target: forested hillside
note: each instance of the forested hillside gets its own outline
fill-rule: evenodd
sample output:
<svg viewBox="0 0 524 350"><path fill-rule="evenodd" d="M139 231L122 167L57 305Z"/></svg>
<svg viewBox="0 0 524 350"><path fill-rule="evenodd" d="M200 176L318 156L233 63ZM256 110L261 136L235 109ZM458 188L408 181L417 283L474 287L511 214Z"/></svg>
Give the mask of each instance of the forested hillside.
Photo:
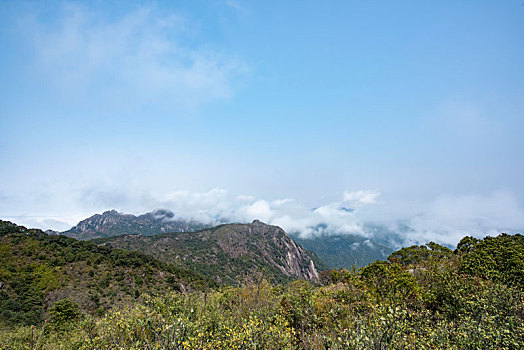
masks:
<svg viewBox="0 0 524 350"><path fill-rule="evenodd" d="M173 291L157 296L144 296L132 303L101 315L80 311L74 300L66 299L56 302L47 313L48 322L35 328L25 326L26 321L4 325L0 333L0 345L10 349L260 349L523 349L524 342L524 236L503 234L497 237L487 237L481 240L470 237L463 238L454 251L434 243L404 248L392 254L387 261L378 261L358 270L333 270L323 272L317 285L300 279L284 285L274 285L261 278L240 287L226 287L187 291Z"/></svg>
<svg viewBox="0 0 524 350"><path fill-rule="evenodd" d="M164 263L144 254L105 247L99 247L90 242L80 241L63 236L50 236L40 230L30 229L0 220L0 326L13 325L40 325L44 321L49 309L55 302L69 298L78 308L79 312L100 316L113 307L136 303L144 293L159 294L174 290L185 291L213 286L214 282L193 272Z"/></svg>

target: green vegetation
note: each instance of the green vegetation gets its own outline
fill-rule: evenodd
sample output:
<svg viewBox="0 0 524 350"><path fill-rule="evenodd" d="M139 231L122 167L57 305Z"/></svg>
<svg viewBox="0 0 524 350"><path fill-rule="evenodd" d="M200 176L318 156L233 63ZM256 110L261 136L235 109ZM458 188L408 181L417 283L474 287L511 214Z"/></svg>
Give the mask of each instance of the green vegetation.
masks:
<svg viewBox="0 0 524 350"><path fill-rule="evenodd" d="M434 243L401 249L390 256L388 261L378 261L361 269L323 271L320 285L299 280L283 285L272 285L260 274L250 283L242 286L195 290L183 293L172 291L156 296L143 293L140 298L100 315L87 312L71 298L60 298L48 309L46 322L33 329L23 319L0 330L0 344L7 349L287 349L522 349L524 345L524 236L502 235L481 240L465 237L454 251ZM29 273L40 290L57 288L53 277L40 278L36 275L54 276L45 269L37 273ZM11 289L13 279L6 279ZM55 280L61 283L60 273Z"/></svg>
<svg viewBox="0 0 524 350"><path fill-rule="evenodd" d="M471 237L466 237L460 241L457 247L457 252L466 253L461 265L461 272L480 276L491 280L508 283L509 284L524 285L524 236L520 235L510 236L512 235L503 234L497 237L487 237L481 241Z"/></svg>
<svg viewBox="0 0 524 350"><path fill-rule="evenodd" d="M438 262L443 260L452 256L453 252L448 248L432 242L428 243L429 244L418 246L413 246L401 249L391 254L388 259L404 266L416 266L433 262Z"/></svg>
<svg viewBox="0 0 524 350"><path fill-rule="evenodd" d="M81 312L100 316L116 305L123 305L132 303L144 293L159 294L174 290L186 290L208 288L216 283L193 272L164 263L144 254L105 247L99 247L90 242L80 241L63 236L50 236L39 230L28 229L0 220L0 326L25 325L40 325L49 314L54 303L68 297L77 304Z"/></svg>

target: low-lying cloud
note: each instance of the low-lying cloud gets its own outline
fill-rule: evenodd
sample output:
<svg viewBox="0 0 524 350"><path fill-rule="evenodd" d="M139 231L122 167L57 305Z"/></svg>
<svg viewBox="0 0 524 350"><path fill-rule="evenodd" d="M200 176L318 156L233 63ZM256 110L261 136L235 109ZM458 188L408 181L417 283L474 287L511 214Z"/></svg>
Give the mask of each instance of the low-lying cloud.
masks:
<svg viewBox="0 0 524 350"><path fill-rule="evenodd" d="M157 202L177 212L177 217L188 218L212 223L227 222L248 222L258 219L267 223L280 226L289 232L296 233L305 238L319 235L340 234L349 234L372 238L376 230L369 227L382 226L390 231L398 234L403 244L420 244L432 241L454 246L463 236L470 235L477 236L496 235L502 232L514 233L524 228L524 211L514 196L507 191L496 191L488 194L462 195L442 195L416 208L392 209L397 203L379 200L381 193L376 190L362 190L350 192L344 192L340 201L323 204L315 208L311 208L294 199L287 198L270 201L247 195L233 196L225 189L214 189L205 193L175 192L161 196ZM396 215L380 215L389 210Z"/></svg>
<svg viewBox="0 0 524 350"><path fill-rule="evenodd" d="M361 193L369 193L365 191L360 191L353 198L350 193L346 192L344 197L350 196L351 200L344 199L339 202L330 203L314 208L310 208L295 200L287 198L270 201L247 195L231 196L225 189L214 189L204 193L194 193L186 191L182 191L165 194L158 198L156 202L175 211L179 217L214 223L225 222L249 222L256 219L275 225L283 227L286 231L300 234L303 237L309 237L316 234L342 233L366 235L358 216L358 208L366 204L371 204L369 196L362 200ZM380 194L373 192L372 196L376 198Z"/></svg>
<svg viewBox="0 0 524 350"><path fill-rule="evenodd" d="M406 224L411 228L409 239L415 242L421 242L432 240L454 245L462 237L469 235L477 236L496 235L503 232L512 233L524 229L524 211L516 199L511 193L504 191L496 191L491 193L483 195L476 194L472 195L441 195L427 205L421 212L407 220Z"/></svg>
<svg viewBox="0 0 524 350"><path fill-rule="evenodd" d="M361 190L342 193L340 201L331 202L312 208L292 198L272 200L261 199L251 195L233 195L228 190L218 188L205 192L180 191L162 192L146 192L135 189L131 191L111 187L97 186L78 191L78 196L74 201L77 212L59 219L46 217L12 218L16 222L38 227L65 230L68 222L70 227L77 223L79 219L110 209L115 209L121 212L139 214L161 208L168 209L176 213L172 219L194 220L211 224L218 224L228 222L250 222L257 219L272 225L278 225L290 233L294 233L306 238L322 235L343 234L357 235L369 239L371 245L376 234L395 233L396 244L402 245L426 243L432 241L453 246L464 236L469 235L480 237L487 235L496 235L503 232L512 233L521 231L524 226L524 211L514 195L506 191L497 191L486 194L464 195L442 195L426 203L408 204L385 200L378 190ZM377 230L378 226L384 230Z"/></svg>

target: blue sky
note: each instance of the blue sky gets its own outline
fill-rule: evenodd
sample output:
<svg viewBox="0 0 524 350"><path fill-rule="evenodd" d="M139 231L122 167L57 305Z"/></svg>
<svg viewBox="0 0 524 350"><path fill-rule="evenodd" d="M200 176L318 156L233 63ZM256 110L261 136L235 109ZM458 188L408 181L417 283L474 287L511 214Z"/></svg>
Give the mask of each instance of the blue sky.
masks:
<svg viewBox="0 0 524 350"><path fill-rule="evenodd" d="M391 225L401 221L411 224L413 240L435 239L452 244L464 233L479 235L524 228L524 3L520 1L261 1L214 1L139 2L125 1L4 1L0 3L0 164L0 217L31 226L64 229L79 219L106 209L137 213L165 206L183 216L207 218L223 214L240 221L258 218L302 232L320 222L332 223L333 231L360 232L365 222L378 222ZM357 208L353 214L338 210L342 205Z"/></svg>

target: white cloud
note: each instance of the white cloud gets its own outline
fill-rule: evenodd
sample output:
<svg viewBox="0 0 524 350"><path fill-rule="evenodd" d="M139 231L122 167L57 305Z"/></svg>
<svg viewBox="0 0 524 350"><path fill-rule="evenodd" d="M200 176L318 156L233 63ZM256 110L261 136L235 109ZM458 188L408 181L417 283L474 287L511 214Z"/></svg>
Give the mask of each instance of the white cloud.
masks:
<svg viewBox="0 0 524 350"><path fill-rule="evenodd" d="M255 202L247 206L242 208L245 214L245 217L252 218L257 218L263 221L270 221L274 214L269 203L263 200L258 200Z"/></svg>
<svg viewBox="0 0 524 350"><path fill-rule="evenodd" d="M401 235L404 244L435 242L454 245L465 235L483 236L489 234L494 235L504 232L512 232L524 228L524 211L513 195L502 190L483 195L442 195L427 203L397 208L398 203L382 203L377 208L376 199L379 195L379 191L366 191L344 192L343 201L330 203L311 209L294 199L282 199L271 201L256 198L252 196L230 196L227 190L216 189L203 193L179 192L169 195L163 203L167 208L173 209L182 216L211 221L221 218L237 222L249 222L257 218L267 223L280 226L289 232L295 232L305 237L321 234L353 234L371 238L374 233L366 228L368 224L383 224ZM399 230L399 223L404 225L408 228ZM369 220L374 214L374 220ZM348 208L349 203L354 206Z"/></svg>
<svg viewBox="0 0 524 350"><path fill-rule="evenodd" d="M112 17L72 3L65 3L57 20L48 23L36 17L31 27L36 59L36 67L53 87L70 97L101 103L105 105L137 104L167 108L193 108L213 100L232 96L236 81L248 71L247 65L240 59L202 46L186 44L188 36L195 30L188 21L179 14L161 12L152 5L139 7L119 17Z"/></svg>
<svg viewBox="0 0 524 350"><path fill-rule="evenodd" d="M256 198L256 197L249 195L240 195L236 197L238 200L250 202L254 201Z"/></svg>
<svg viewBox="0 0 524 350"><path fill-rule="evenodd" d="M358 217L358 210L350 211L347 202L339 202L329 203L313 209L293 199L286 198L270 201L247 195L231 195L228 190L216 188L206 192L178 191L157 192L147 191L137 187L130 187L130 183L125 183L120 186L114 183L108 184L99 183L98 185L87 187L79 191L76 199L71 199L70 207L85 213L84 217L110 209L115 209L122 212L138 214L155 209L163 208L175 211L175 218L191 219L214 224L225 222L250 222L257 219L267 223L280 226L289 232L294 232L306 237L321 233L347 233L367 235L363 228L363 223ZM71 222L72 227L77 222Z"/></svg>
<svg viewBox="0 0 524 350"><path fill-rule="evenodd" d="M312 210L303 204L288 198L269 201L250 196L243 195L234 197L230 196L226 190L220 189L216 189L203 193L177 192L164 195L162 203L166 208L173 209L179 217L186 217L209 222L218 222L223 219L227 221L240 222L248 222L258 219L267 223L280 226L289 232L296 232L305 237L318 234L320 230L327 234L336 232L341 233L366 234L355 213L344 207L348 203L337 202L324 205Z"/></svg>
<svg viewBox="0 0 524 350"><path fill-rule="evenodd" d="M431 240L446 244L455 245L463 236L470 235L481 237L488 235L497 235L503 232L513 233L524 228L524 211L512 194L505 191L497 191L482 195L477 194L471 195L441 195L427 205L416 215L407 220L406 223L412 230L406 238L410 241L417 243L423 243Z"/></svg>
<svg viewBox="0 0 524 350"><path fill-rule="evenodd" d="M182 191L165 191L151 192L125 185L119 187L112 184L86 188L78 192L78 197L58 201L51 195L34 193L31 203L42 209L41 213L30 213L34 216L3 217L20 224L47 229L65 230L90 215L110 209L116 209L121 212L139 214L164 207L175 212L175 218L192 219L212 224L227 222L250 222L256 219L278 226L291 233L299 233L303 238L323 234L350 234L363 236L370 240L364 244L371 245L375 234L384 234L368 225L381 225L398 234L399 245L420 244L435 241L443 244L456 245L461 238L467 235L482 237L486 235L496 235L502 232L515 233L524 228L524 210L513 194L506 191L497 191L486 194L454 195L443 195L424 203L413 203L387 202L373 203L377 195L365 196L369 191L351 192L361 194L348 196L346 191L342 201L325 204L313 209L298 201L289 198L270 201L248 195L232 195L228 190L217 188L204 192ZM73 212L61 216L53 214L51 208L63 208L65 202ZM14 209L12 200L9 205L10 213L17 214ZM22 202L19 207L26 207L28 202ZM359 204L349 208L350 203Z"/></svg>
<svg viewBox="0 0 524 350"><path fill-rule="evenodd" d="M376 202L376 199L380 196L380 192L376 190L361 190L352 192L346 191L344 193L344 201L348 202L354 205L372 204Z"/></svg>
<svg viewBox="0 0 524 350"><path fill-rule="evenodd" d="M0 218L1 220L5 220L13 222L19 225L25 226L29 228L40 228L44 230L51 229L58 231L65 231L71 228L73 225L82 220L85 219L85 216L78 215L64 216L46 216L19 215L15 216L9 216Z"/></svg>

